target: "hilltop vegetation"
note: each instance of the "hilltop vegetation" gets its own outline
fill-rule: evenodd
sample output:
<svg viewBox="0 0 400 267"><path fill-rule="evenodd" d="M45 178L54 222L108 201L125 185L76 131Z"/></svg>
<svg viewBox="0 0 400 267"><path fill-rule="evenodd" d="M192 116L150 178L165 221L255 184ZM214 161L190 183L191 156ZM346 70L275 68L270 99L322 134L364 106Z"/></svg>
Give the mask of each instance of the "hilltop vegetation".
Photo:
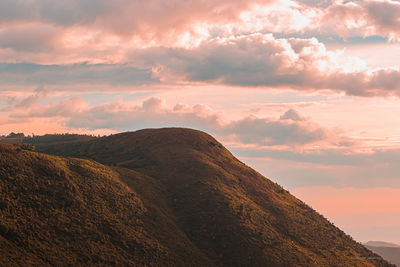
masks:
<svg viewBox="0 0 400 267"><path fill-rule="evenodd" d="M389 264L344 233L316 212L282 188L242 163L211 136L195 130L175 128L171 129L145 130L85 140L36 143L37 150L59 156L52 156L21 149L17 146L1 145L0 170L1 177L0 190L0 249L5 251L0 264L19 264L26 261L40 265L84 265L91 264L151 266L390 266Z"/></svg>
<svg viewBox="0 0 400 267"><path fill-rule="evenodd" d="M22 143L36 145L40 146L44 145L55 144L66 144L74 142L80 142L92 140L96 138L97 137L89 135L71 134L45 134L47 135L39 136L29 136L25 137L22 139Z"/></svg>

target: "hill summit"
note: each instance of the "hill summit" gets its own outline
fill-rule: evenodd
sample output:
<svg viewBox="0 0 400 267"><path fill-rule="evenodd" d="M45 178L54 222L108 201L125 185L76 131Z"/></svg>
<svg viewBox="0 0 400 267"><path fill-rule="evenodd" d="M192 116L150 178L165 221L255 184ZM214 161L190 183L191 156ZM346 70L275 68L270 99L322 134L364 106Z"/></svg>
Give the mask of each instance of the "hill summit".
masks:
<svg viewBox="0 0 400 267"><path fill-rule="evenodd" d="M320 215L280 186L264 177L238 160L214 138L207 134L196 130L177 128L165 128L123 133L99 138L71 138L65 142L58 136L56 141L48 141L51 136L33 138L25 141L35 145L38 152L25 150L22 146L4 144L0 145L0 259L0 265L61 265L198 266L392 266L380 257L355 241Z"/></svg>

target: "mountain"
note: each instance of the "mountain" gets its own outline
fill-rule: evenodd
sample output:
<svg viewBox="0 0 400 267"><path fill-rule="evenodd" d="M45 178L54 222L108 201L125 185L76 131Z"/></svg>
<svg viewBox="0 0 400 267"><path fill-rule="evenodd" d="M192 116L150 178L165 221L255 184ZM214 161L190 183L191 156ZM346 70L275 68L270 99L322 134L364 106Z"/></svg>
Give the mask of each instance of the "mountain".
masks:
<svg viewBox="0 0 400 267"><path fill-rule="evenodd" d="M31 151L29 146L0 144L0 251L0 266L27 265L48 266L52 265L185 266L392 266L336 227L319 214L278 185L264 177L238 160L214 138L202 132L189 129L169 128L165 129L150 129L85 140L46 142L35 141L36 148L43 153Z"/></svg>
<svg viewBox="0 0 400 267"><path fill-rule="evenodd" d="M380 247L385 247L400 248L400 245L392 243L380 241L369 241L363 244L367 246Z"/></svg>
<svg viewBox="0 0 400 267"><path fill-rule="evenodd" d="M139 265L185 265L181 259L190 258L194 264L212 263L187 238L176 225L174 220L162 199L158 198L160 184L149 176L125 169L122 174L113 169L92 161L77 159L56 157L23 150L18 147L7 145L0 145L0 266L82 266L99 264L104 265L132 266ZM124 181L130 183L130 188Z"/></svg>
<svg viewBox="0 0 400 267"><path fill-rule="evenodd" d="M368 242L364 244L364 245L372 251L381 256L388 261L398 266L400 266L400 245L395 244L386 242L378 241L368 241Z"/></svg>

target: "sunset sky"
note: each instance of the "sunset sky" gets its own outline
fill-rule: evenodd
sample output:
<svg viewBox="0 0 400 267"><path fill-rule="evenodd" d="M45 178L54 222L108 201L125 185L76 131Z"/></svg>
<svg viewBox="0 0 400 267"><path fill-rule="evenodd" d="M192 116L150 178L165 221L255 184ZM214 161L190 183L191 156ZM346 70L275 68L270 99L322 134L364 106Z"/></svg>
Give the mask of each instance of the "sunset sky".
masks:
<svg viewBox="0 0 400 267"><path fill-rule="evenodd" d="M43 0L0 0L0 133L22 132L26 134L69 133L107 134L153 127L179 126L200 129L212 134L244 162L289 190L359 241L378 240L400 243L400 0L337 1L323 0L282 1L276 0L146 0L73 0L65 1Z"/></svg>

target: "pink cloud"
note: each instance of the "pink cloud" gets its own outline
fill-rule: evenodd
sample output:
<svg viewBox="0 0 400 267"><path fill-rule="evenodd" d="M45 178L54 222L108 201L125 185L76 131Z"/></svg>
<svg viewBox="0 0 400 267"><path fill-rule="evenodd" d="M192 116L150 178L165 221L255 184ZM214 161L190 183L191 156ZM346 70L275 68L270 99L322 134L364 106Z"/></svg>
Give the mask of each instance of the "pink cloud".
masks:
<svg viewBox="0 0 400 267"><path fill-rule="evenodd" d="M220 84L247 87L251 86L268 88L285 87L295 88L301 90L313 90L330 89L352 95L372 96L381 95L399 95L400 69L394 68L368 70L359 59L343 57L342 52L329 51L316 38L306 39L291 38L287 39L278 39L269 34L254 34L225 38L217 38L203 43L199 46L191 49L161 47L136 50L132 51L130 59L143 68L152 68L154 76L167 83L188 82L197 83Z"/></svg>
<svg viewBox="0 0 400 267"><path fill-rule="evenodd" d="M51 52L55 47L60 34L60 30L53 26L45 24L31 24L18 25L10 27L0 29L0 48L10 48L16 51L21 52L32 52L34 53L46 51L47 52Z"/></svg>
<svg viewBox="0 0 400 267"><path fill-rule="evenodd" d="M157 127L178 126L195 128L216 134L228 141L265 146L301 147L312 144L324 144L329 143L333 146L342 146L343 141L348 140L338 135L333 130L324 128L299 114L296 110L290 109L277 118L246 116L234 119L229 118L226 114L216 111L205 105L200 104L190 105L179 103L172 107L168 106L163 99L151 97L138 104L120 101L91 106L83 99L77 96L64 98L58 101L45 101L47 96L40 91L39 92L15 102L4 109L12 119L53 118L61 119L63 125L75 129L86 128L90 130L101 129L109 129L122 131L150 127Z"/></svg>
<svg viewBox="0 0 400 267"><path fill-rule="evenodd" d="M86 1L73 1L67 5L44 0L35 2L16 1L11 3L7 0L4 7L15 15L14 21L5 15L0 31L0 56L9 63L0 62L0 83L7 86L24 85L40 86L50 84L56 86L68 83L75 86L98 88L98 84L127 87L132 91L143 85L153 85L161 82L167 85L210 84L238 86L242 87L291 88L308 91L329 89L339 93L364 96L382 96L399 95L400 68L386 68L368 69L362 60L346 56L341 51L330 51L316 38L278 38L271 34L264 34L263 23L252 20L253 14L257 19L264 12L272 24L282 25L266 31L282 33L293 32L324 32L324 25L337 31L358 29L364 34L385 29L396 23L397 1L377 1L334 3L325 9L305 5L292 1L287 2L273 1L234 1L229 3L212 0L189 2L177 0L160 3L156 1L144 2L118 0L118 3L99 2L91 8ZM200 40L186 47L185 40L191 40L196 31L190 27L203 27ZM68 18L63 12L77 9L81 11ZM180 39L180 34L188 34L180 45L170 40ZM280 21L278 17L279 12L287 13L288 20ZM284 25L303 25L298 29L285 30ZM35 11L32 15L24 17L25 7ZM320 30L311 26L322 21ZM391 8L389 16L384 17L384 11ZM231 27L228 31L223 30L224 25ZM256 26L240 28L245 24ZM302 18L309 18L304 24ZM202 23L209 26L198 26ZM25 62L40 62L35 64Z"/></svg>
<svg viewBox="0 0 400 267"><path fill-rule="evenodd" d="M288 121L287 119L273 120L264 118L248 117L232 122L224 128L226 134L233 133L238 141L242 143L249 144L265 145L269 146L274 145L280 145L295 146L318 142L319 141L328 139L326 131L316 124L308 121Z"/></svg>
<svg viewBox="0 0 400 267"><path fill-rule="evenodd" d="M87 109L87 104L84 99L75 96L75 97L66 98L62 99L57 103L50 102L49 104L45 105L38 103L39 99L35 97L29 97L16 106L19 107L10 115L15 118L34 117L63 117L72 116L83 111Z"/></svg>
<svg viewBox="0 0 400 267"><path fill-rule="evenodd" d="M192 24L199 22L221 22L225 23L229 21L236 20L241 13L256 4L269 4L275 0L254 0L250 1L236 0L232 1L202 0L189 1L182 0L160 1L161 0L141 1L135 1L119 0L111 2L105 0L97 1L94 3L83 0L74 0L67 3L44 0L34 1L23 1L19 0L11 1L8 0L1 3L0 21L6 24L11 22L18 23L34 20L56 25L67 26L85 25L89 27L105 30L124 35L141 35L142 38L155 38L167 34L179 34L180 32L190 30Z"/></svg>
<svg viewBox="0 0 400 267"><path fill-rule="evenodd" d="M123 36L137 36L146 40L168 38L171 42L173 37L184 33L196 35L196 25L204 25L209 34L214 34L219 31L227 31L231 34L242 34L246 32L297 32L301 33L318 30L318 24L322 32L333 32L345 37L350 32L355 30L366 35L380 33L386 36L397 33L398 25L397 17L400 9L397 1L388 0L348 1L344 3L335 0L331 4L319 5L305 5L297 1L259 0L246 1L240 0L229 1L199 0L189 2L182 0L162 1L158 0L146 1L136 1L118 0L111 3L103 0L90 3L84 0L74 0L67 3L44 0L35 1L7 0L1 3L0 24L6 25L26 23L32 21L65 27L85 27L92 31L110 32Z"/></svg>
<svg viewBox="0 0 400 267"><path fill-rule="evenodd" d="M331 25L341 36L347 37L355 34L359 34L363 36L380 35L396 40L399 35L400 20L398 19L400 15L400 4L398 1L386 0L369 0L365 1L350 1L346 3L337 3L329 7L326 11L321 21L322 28L325 28L328 32Z"/></svg>
<svg viewBox="0 0 400 267"><path fill-rule="evenodd" d="M306 118L301 116L297 111L291 108L292 109L287 110L280 118L280 120L287 120L300 121L304 121L308 120Z"/></svg>
<svg viewBox="0 0 400 267"><path fill-rule="evenodd" d="M248 1L238 0L228 2L211 0L203 1L198 0L188 2L183 0L163 1L156 0L148 1L137 1L117 0L112 3L103 0L88 4L86 0L75 0L64 3L45 0L35 1L7 1L2 2L0 8L0 47L8 50L3 52L5 58L9 54L29 62L48 63L52 60L60 64L86 61L98 63L113 62L123 62L123 55L130 47L194 47L203 41L218 37L224 37L262 33L276 33L280 35L317 36L321 34L333 37L342 37L379 35L396 39L398 26L399 4L395 1L349 1L345 3L335 2L325 8L301 4L297 1L257 0ZM53 53L50 57L44 53L38 57L37 52ZM34 37L31 32L36 32Z"/></svg>

